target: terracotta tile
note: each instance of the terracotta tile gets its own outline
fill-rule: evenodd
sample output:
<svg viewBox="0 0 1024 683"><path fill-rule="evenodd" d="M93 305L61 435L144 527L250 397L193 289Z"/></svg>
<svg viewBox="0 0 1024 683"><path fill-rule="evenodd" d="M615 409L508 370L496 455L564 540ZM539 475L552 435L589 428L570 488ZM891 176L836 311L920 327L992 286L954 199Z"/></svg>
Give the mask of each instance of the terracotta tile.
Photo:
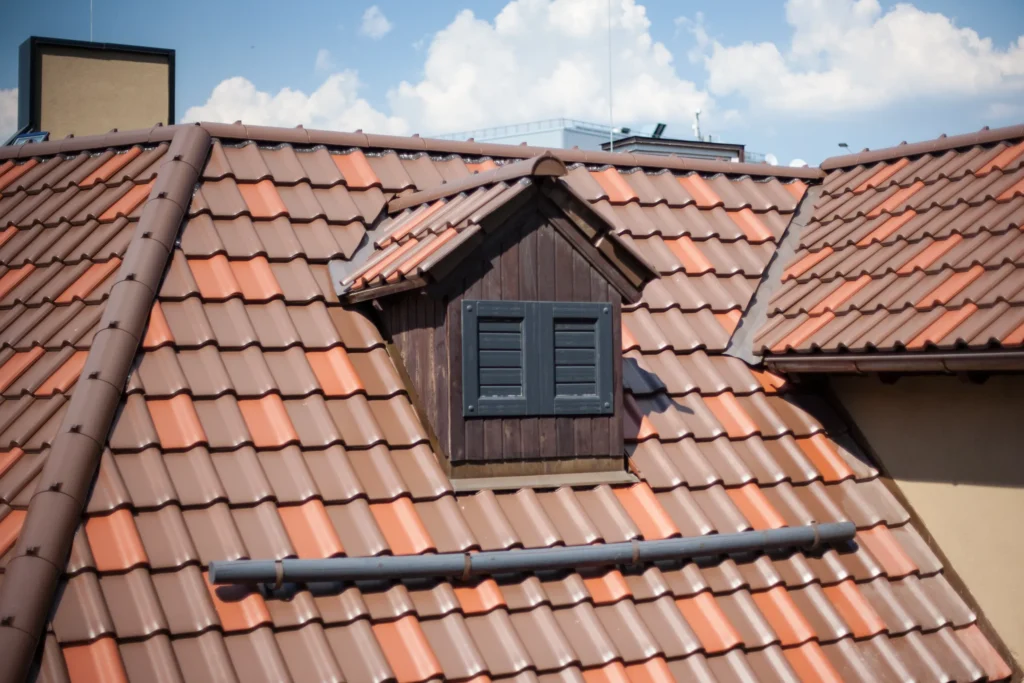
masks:
<svg viewBox="0 0 1024 683"><path fill-rule="evenodd" d="M655 657L645 662L629 665L625 667L627 676L630 683L672 683L676 680L663 657Z"/></svg>
<svg viewBox="0 0 1024 683"><path fill-rule="evenodd" d="M0 232L0 248L9 240L13 237L19 232L19 228L15 225L11 225Z"/></svg>
<svg viewBox="0 0 1024 683"><path fill-rule="evenodd" d="M904 551L890 530L883 523L870 529L858 531L856 535L857 543L864 546L881 565L886 574L891 578L898 578L918 571L917 567Z"/></svg>
<svg viewBox="0 0 1024 683"><path fill-rule="evenodd" d="M630 683L632 679L628 675L626 669L622 663L618 661L614 661L599 667L583 669L582 674L584 683Z"/></svg>
<svg viewBox="0 0 1024 683"><path fill-rule="evenodd" d="M227 632L238 631L248 631L262 624L272 623L271 615L262 596L257 592L246 586L238 585L215 586L210 583L207 572L203 572L203 582L206 586L220 621L222 629Z"/></svg>
<svg viewBox="0 0 1024 683"><path fill-rule="evenodd" d="M815 637L815 633L810 624L790 596L788 590L783 586L776 586L766 591L752 594L754 601L779 636L781 643L784 647L803 643Z"/></svg>
<svg viewBox="0 0 1024 683"><path fill-rule="evenodd" d="M449 228L432 240L423 248L418 250L405 261L400 264L394 272L387 276L386 281L389 283L393 283L413 272L420 264L424 262L433 254L438 251L446 244L462 234L454 228Z"/></svg>
<svg viewBox="0 0 1024 683"><path fill-rule="evenodd" d="M1004 201L1012 198L1019 193L1024 192L1024 179L1022 179L1006 190L997 197L997 201Z"/></svg>
<svg viewBox="0 0 1024 683"><path fill-rule="evenodd" d="M749 208L744 208L737 211L732 211L728 212L730 218L738 225L749 240L753 242L763 242L773 240L774 236L772 232L758 216Z"/></svg>
<svg viewBox="0 0 1024 683"><path fill-rule="evenodd" d="M687 175L679 176L678 181L682 186L695 200L697 205L701 208L711 208L716 205L723 204L722 199L718 196L707 182L698 173L692 173Z"/></svg>
<svg viewBox="0 0 1024 683"><path fill-rule="evenodd" d="M356 150L349 153L341 154L332 154L331 157L344 179L346 187L365 189L382 183L375 173L361 150Z"/></svg>
<svg viewBox="0 0 1024 683"><path fill-rule="evenodd" d="M59 303L69 303L77 298L84 299L100 284L119 268L121 264L121 258L114 257L107 261L93 264L69 287L60 294L54 302Z"/></svg>
<svg viewBox="0 0 1024 683"><path fill-rule="evenodd" d="M37 346L28 351L21 352L17 352L10 357L0 368L0 391L4 391L33 365L37 361L43 356L45 352L43 348Z"/></svg>
<svg viewBox="0 0 1024 683"><path fill-rule="evenodd" d="M26 264L26 265L8 270L0 279L0 299L4 298L10 292L35 270L34 264Z"/></svg>
<svg viewBox="0 0 1024 683"><path fill-rule="evenodd" d="M431 648L416 617L409 615L392 622L378 623L373 624L372 630L395 676L398 683L419 683L434 677L442 677L442 669L438 660Z"/></svg>
<svg viewBox="0 0 1024 683"><path fill-rule="evenodd" d="M908 187L902 188L866 214L870 218L876 217L883 212L891 212L904 204L912 196L924 188L924 182L918 181Z"/></svg>
<svg viewBox="0 0 1024 683"><path fill-rule="evenodd" d="M911 273L916 269L924 270L934 263L944 254L963 241L963 237L959 234L953 234L947 238L934 241L927 247L904 264L897 270L897 274L907 274Z"/></svg>
<svg viewBox="0 0 1024 683"><path fill-rule="evenodd" d="M419 554L436 548L409 498L402 497L387 503L371 503L370 509L389 545L393 554L398 555Z"/></svg>
<svg viewBox="0 0 1024 683"><path fill-rule="evenodd" d="M12 167L8 167L6 171L0 176L0 190L4 190L13 184L16 180L35 167L39 163L37 159L30 159L26 162Z"/></svg>
<svg viewBox="0 0 1024 683"><path fill-rule="evenodd" d="M288 213L286 208L272 181L264 179L256 183L238 183L237 187L253 218L272 218Z"/></svg>
<svg viewBox="0 0 1024 683"><path fill-rule="evenodd" d="M343 555L344 549L322 502L314 499L298 506L279 506L278 511L290 539L300 559L319 559Z"/></svg>
<svg viewBox="0 0 1024 683"><path fill-rule="evenodd" d="M871 637L885 630L885 625L881 618L862 594L852 579L847 579L835 585L823 587L825 594L840 613L857 638L864 638Z"/></svg>
<svg viewBox="0 0 1024 683"><path fill-rule="evenodd" d="M69 677L71 683L128 683L128 678L115 639L110 637L104 637L88 644L64 646L62 650Z"/></svg>
<svg viewBox="0 0 1024 683"><path fill-rule="evenodd" d="M244 299L248 301L266 301L276 297L284 297L283 292L273 273L267 260L264 256L257 256L251 259L242 261L229 261L230 267L241 290Z"/></svg>
<svg viewBox="0 0 1024 683"><path fill-rule="evenodd" d="M159 302L154 302L153 307L151 311L142 343L142 348L146 350L151 350L166 344L174 344L174 339L169 326Z"/></svg>
<svg viewBox="0 0 1024 683"><path fill-rule="evenodd" d="M759 433L759 429L740 403L732 393L727 392L716 396L708 396L703 399L705 404L711 411L720 424L724 427L731 438L743 439Z"/></svg>
<svg viewBox="0 0 1024 683"><path fill-rule="evenodd" d="M618 170L614 167L610 167L601 171L591 171L591 175L598 183L607 195L610 202L617 204L623 204L639 199L639 197L630 185L623 179Z"/></svg>
<svg viewBox="0 0 1024 683"><path fill-rule="evenodd" d="M687 274L698 274L713 271L714 267L692 239L685 235L671 240L665 240L665 244L669 249L681 262Z"/></svg>
<svg viewBox="0 0 1024 683"><path fill-rule="evenodd" d="M218 254L209 259L188 259L188 264L202 297L209 300L222 300L241 293L241 288L227 259L223 254Z"/></svg>
<svg viewBox="0 0 1024 683"><path fill-rule="evenodd" d="M1002 344L1009 346L1024 344L1024 322L1013 331L1002 339Z"/></svg>
<svg viewBox="0 0 1024 683"><path fill-rule="evenodd" d="M76 351L51 375L43 383L34 393L38 396L48 396L58 392L66 394L73 384L77 381L88 355L88 351ZM1 374L4 368L0 368Z"/></svg>
<svg viewBox="0 0 1024 683"><path fill-rule="evenodd" d="M852 297L861 289L872 282L871 275L863 275L855 280L846 282L841 285L833 292L826 297L808 311L809 315L814 316L819 315L829 310L834 311L838 310L840 305Z"/></svg>
<svg viewBox="0 0 1024 683"><path fill-rule="evenodd" d="M146 183L135 185L124 195L99 216L99 220L104 222L113 220L120 216L128 216L148 198L154 181L150 181Z"/></svg>
<svg viewBox="0 0 1024 683"><path fill-rule="evenodd" d="M873 231L857 242L856 246L862 247L867 246L876 241L881 242L897 231L904 225L917 216L917 211L910 209L896 216L892 216L887 219Z"/></svg>
<svg viewBox="0 0 1024 683"><path fill-rule="evenodd" d="M909 158L902 158L894 163L890 163L885 165L876 173L853 190L854 193L859 193L871 188L877 187L890 178L909 164Z"/></svg>
<svg viewBox="0 0 1024 683"><path fill-rule="evenodd" d="M1014 161L1024 153L1024 142L1020 142L1016 144L1009 146L974 172L974 176L981 176L986 174L997 168L1002 169L1006 167Z"/></svg>
<svg viewBox="0 0 1024 683"><path fill-rule="evenodd" d="M161 444L166 449L186 449L206 441L207 437L200 422L191 398L183 393L167 400L148 400L146 404Z"/></svg>
<svg viewBox="0 0 1024 683"><path fill-rule="evenodd" d="M364 286L370 283L375 279L392 264L405 257L405 255L417 247L419 242L416 238L411 238L400 246L388 252L380 260L375 261L355 278L354 287L357 288Z"/></svg>
<svg viewBox="0 0 1024 683"><path fill-rule="evenodd" d="M346 351L341 347L334 347L327 351L306 351L306 357L326 397L345 397L360 392L365 393L365 389Z"/></svg>
<svg viewBox="0 0 1024 683"><path fill-rule="evenodd" d="M706 652L710 654L723 652L742 644L741 638L709 591L705 591L690 597L676 599L676 604L686 620L701 642Z"/></svg>
<svg viewBox="0 0 1024 683"><path fill-rule="evenodd" d="M809 270L815 265L834 253L834 250L830 247L826 247L818 251L809 253L788 267L784 272L782 278L783 282L798 277Z"/></svg>
<svg viewBox="0 0 1024 683"><path fill-rule="evenodd" d="M0 557L2 557L16 542L24 522L25 517L27 513L25 510L11 510L0 522ZM15 449L12 453L20 451L20 449Z"/></svg>
<svg viewBox="0 0 1024 683"><path fill-rule="evenodd" d="M0 478L24 455L24 451L20 448L16 447L8 451L0 451ZM2 555L2 551L0 551L0 555Z"/></svg>
<svg viewBox="0 0 1024 683"><path fill-rule="evenodd" d="M819 316L809 318L786 337L777 343L772 348L773 351L783 351L790 347L794 348L798 347L802 344L828 323L835 319L835 314L831 312L827 312Z"/></svg>
<svg viewBox="0 0 1024 683"><path fill-rule="evenodd" d="M290 443L298 442L299 438L285 408L283 400L276 394L270 394L260 399L246 400L238 400L238 406L253 438L254 445L258 448L271 448L282 447Z"/></svg>
<svg viewBox="0 0 1024 683"><path fill-rule="evenodd" d="M986 272L982 265L974 265L967 271L955 273L939 286L921 299L915 305L919 307L929 307L945 303Z"/></svg>
<svg viewBox="0 0 1024 683"><path fill-rule="evenodd" d="M955 631L956 635L974 658L983 668L990 681L1004 680L1012 675L1012 670L991 644L976 623L965 628Z"/></svg>
<svg viewBox="0 0 1024 683"><path fill-rule="evenodd" d="M121 508L108 515L89 517L85 524L85 529L97 570L102 571L122 571L135 566L143 565L149 562L133 517L129 510Z"/></svg>
<svg viewBox="0 0 1024 683"><path fill-rule="evenodd" d="M961 308L947 311L913 339L907 343L907 349L920 349L929 344L938 344L969 317L978 311L978 306L973 303L968 303Z"/></svg>
<svg viewBox="0 0 1024 683"><path fill-rule="evenodd" d="M126 152L114 155L79 183L79 187L87 187L97 182L103 182L112 178L114 174L128 164L142 153L142 147L132 147Z"/></svg>
<svg viewBox="0 0 1024 683"><path fill-rule="evenodd" d="M808 642L798 647L792 648L784 648L783 653L788 661L802 681L821 683L842 683L843 678L834 668L817 642Z"/></svg>
<svg viewBox="0 0 1024 683"><path fill-rule="evenodd" d="M795 440L797 444L803 452L811 461L820 473L826 482L836 482L855 476L853 471L826 436L822 433L817 433L808 438Z"/></svg>
<svg viewBox="0 0 1024 683"><path fill-rule="evenodd" d="M584 576L583 582L595 605L602 605L611 604L632 596L632 594L624 577L618 569L612 569L596 575Z"/></svg>
<svg viewBox="0 0 1024 683"><path fill-rule="evenodd" d="M491 577L472 585L454 585L454 592L463 612L467 615L481 614L506 605L505 599L497 583Z"/></svg>
<svg viewBox="0 0 1024 683"><path fill-rule="evenodd" d="M776 529L786 526L785 520L782 516L773 506L757 484L752 482L740 487L727 489L727 493L755 530Z"/></svg>
<svg viewBox="0 0 1024 683"><path fill-rule="evenodd" d="M642 482L629 487L612 489L619 501L639 528L645 540L658 540L681 535L680 531L660 503L647 483Z"/></svg>

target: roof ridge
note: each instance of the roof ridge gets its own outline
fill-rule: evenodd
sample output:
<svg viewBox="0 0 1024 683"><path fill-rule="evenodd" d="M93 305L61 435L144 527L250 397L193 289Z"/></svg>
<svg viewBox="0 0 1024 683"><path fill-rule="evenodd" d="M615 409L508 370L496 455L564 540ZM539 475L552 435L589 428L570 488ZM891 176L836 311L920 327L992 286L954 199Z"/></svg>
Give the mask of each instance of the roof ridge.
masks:
<svg viewBox="0 0 1024 683"><path fill-rule="evenodd" d="M831 157L824 160L819 167L824 171L828 171L905 157L1003 141L1018 138L1024 138L1024 124L993 129L986 126L977 132L949 137L944 134L934 139L909 144L905 142L895 146L874 150L865 150L859 153Z"/></svg>
<svg viewBox="0 0 1024 683"><path fill-rule="evenodd" d="M173 130L167 159L161 164L109 297L74 393L45 463L0 590L0 651L12 653L0 671L0 683L23 681L32 662L95 477L108 432L110 431L136 351L143 337L150 312L189 204L192 190L210 149L210 135L200 126L163 127L161 134ZM120 133L99 137L105 140Z"/></svg>
<svg viewBox="0 0 1024 683"><path fill-rule="evenodd" d="M307 129L301 127L291 128L203 122L162 126L133 131L117 132L18 146L0 147L0 161L50 155L58 153L170 140L179 127L200 127L215 138L261 142L387 149L414 152L450 153L466 156L519 159L537 156L547 152L565 163L581 163L622 167L639 167L685 171L793 179L820 180L826 175L821 169L810 167L787 167L633 153L555 149L529 146L422 138L415 135L410 137Z"/></svg>

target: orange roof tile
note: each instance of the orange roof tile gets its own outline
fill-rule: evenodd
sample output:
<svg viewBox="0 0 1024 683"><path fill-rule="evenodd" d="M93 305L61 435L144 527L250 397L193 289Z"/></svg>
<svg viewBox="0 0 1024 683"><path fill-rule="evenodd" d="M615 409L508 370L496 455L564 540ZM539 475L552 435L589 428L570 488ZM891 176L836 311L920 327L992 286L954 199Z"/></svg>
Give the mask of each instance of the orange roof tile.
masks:
<svg viewBox="0 0 1024 683"><path fill-rule="evenodd" d="M0 176L0 190L4 190L15 182L19 178L33 168L39 163L38 160L33 158L19 165L15 165L12 167L8 167L6 171Z"/></svg>
<svg viewBox="0 0 1024 683"><path fill-rule="evenodd" d="M1006 167L1024 153L1024 142L1019 142L1016 144L1008 147L976 171L974 173L978 176L986 174L997 168L1001 169Z"/></svg>
<svg viewBox="0 0 1024 683"><path fill-rule="evenodd" d="M748 239L753 242L761 242L772 240L774 236L770 230L758 216L749 208L744 208L737 211L729 211L728 215L741 229Z"/></svg>
<svg viewBox="0 0 1024 683"><path fill-rule="evenodd" d="M713 313L716 320L723 328L730 336L734 332L742 317L742 312L738 309L732 309L723 313Z"/></svg>
<svg viewBox="0 0 1024 683"><path fill-rule="evenodd" d="M790 596L788 591L784 586L778 585L766 591L752 593L753 599L779 637L782 646L792 646L808 641L816 636L812 627Z"/></svg>
<svg viewBox="0 0 1024 683"><path fill-rule="evenodd" d="M14 165L14 160L8 159L1 163L0 164L0 178L2 178L5 173L11 169Z"/></svg>
<svg viewBox="0 0 1024 683"><path fill-rule="evenodd" d="M487 578L473 585L456 585L453 589L463 611L466 615L485 613L499 607L504 607L506 603L498 584L491 578Z"/></svg>
<svg viewBox="0 0 1024 683"><path fill-rule="evenodd" d="M631 664L625 667L627 676L630 683L675 683L675 679L664 658L659 656L640 663Z"/></svg>
<svg viewBox="0 0 1024 683"><path fill-rule="evenodd" d="M834 668L817 642L808 642L798 647L783 649L783 653L802 681L818 683L843 683L843 678Z"/></svg>
<svg viewBox="0 0 1024 683"><path fill-rule="evenodd" d="M727 489L727 493L755 530L776 529L786 526L786 522L779 512L774 508L757 483L752 482L739 487Z"/></svg>
<svg viewBox="0 0 1024 683"><path fill-rule="evenodd" d="M834 253L834 250L830 247L826 247L818 251L810 252L798 261L787 268L783 273L782 280L784 281L798 277L818 263Z"/></svg>
<svg viewBox="0 0 1024 683"><path fill-rule="evenodd" d="M624 321L621 325L622 350L624 351L635 347L639 347L639 342L630 331Z"/></svg>
<svg viewBox="0 0 1024 683"><path fill-rule="evenodd" d="M386 278L387 282L392 283L397 281L411 272L428 258L432 254L437 251L445 244L460 234L455 228L448 228L431 241L423 248L418 251L406 261L400 264L395 271Z"/></svg>
<svg viewBox="0 0 1024 683"><path fill-rule="evenodd" d="M123 153L115 154L78 184L82 187L86 187L98 182L106 181L122 168L137 157L142 153L142 148L137 146L131 148Z"/></svg>
<svg viewBox="0 0 1024 683"><path fill-rule="evenodd" d="M287 213L287 209L280 196L272 180L265 179L255 183L239 183L237 187L253 218L273 218Z"/></svg>
<svg viewBox="0 0 1024 683"><path fill-rule="evenodd" d="M956 635L983 669L990 681L1002 680L1011 676L1013 672L1009 665L1003 659L975 623L967 627L956 631Z"/></svg>
<svg viewBox="0 0 1024 683"><path fill-rule="evenodd" d="M963 241L963 237L959 234L953 234L947 238L935 241L917 255L910 259L897 270L897 274L905 274L913 272L916 269L926 269L944 254Z"/></svg>
<svg viewBox="0 0 1024 683"><path fill-rule="evenodd" d="M441 667L424 634L417 618L410 614L392 622L376 623L371 627L398 683L420 683L434 677L439 677L443 675Z"/></svg>
<svg viewBox="0 0 1024 683"><path fill-rule="evenodd" d="M631 436L635 441L641 441L658 435L657 431L653 424L646 414L642 414L640 409L631 393L625 393L623 401L626 414L627 425L631 420L636 427L635 434L631 434L627 432L627 436Z"/></svg>
<svg viewBox="0 0 1024 683"><path fill-rule="evenodd" d="M825 435L821 433L816 433L810 437L797 440L797 444L822 475L825 482L837 482L854 476L854 472Z"/></svg>
<svg viewBox="0 0 1024 683"><path fill-rule="evenodd" d="M420 242L413 237L391 252L360 275L358 280L362 282L369 282L376 278L391 264L415 247Z"/></svg>
<svg viewBox="0 0 1024 683"><path fill-rule="evenodd" d="M784 189L799 202L802 198L807 188L807 184L799 180L793 180L783 184Z"/></svg>
<svg viewBox="0 0 1024 683"><path fill-rule="evenodd" d="M381 183L361 150L356 150L349 153L332 155L332 159L344 178L345 183L348 187L364 189Z"/></svg>
<svg viewBox="0 0 1024 683"><path fill-rule="evenodd" d="M465 164L471 173L480 173L497 169L498 165L491 159L487 158L476 162L469 162Z"/></svg>
<svg viewBox="0 0 1024 683"><path fill-rule="evenodd" d="M868 189L876 187L887 180L909 164L909 158L902 158L894 163L884 165L879 171L874 174L867 180L853 190L854 193L860 193Z"/></svg>
<svg viewBox="0 0 1024 683"><path fill-rule="evenodd" d="M628 585L618 569L611 569L599 574L584 576L584 583L595 605L612 604L632 595Z"/></svg>
<svg viewBox="0 0 1024 683"><path fill-rule="evenodd" d="M766 394L776 394L787 386L788 383L785 377L767 370L750 369Z"/></svg>
<svg viewBox="0 0 1024 683"><path fill-rule="evenodd" d="M912 219L917 216L917 211L910 209L896 216L891 216L882 223L874 230L856 243L856 246L861 247L869 245L876 241L881 242L894 233L901 227ZM828 252L832 253L831 248Z"/></svg>
<svg viewBox="0 0 1024 683"><path fill-rule="evenodd" d="M94 559L97 571L122 571L138 565L148 564L148 559L131 512L123 507L107 515L89 517L85 524L85 530Z"/></svg>
<svg viewBox="0 0 1024 683"><path fill-rule="evenodd" d="M370 508L393 554L398 555L418 554L435 549L434 543L409 498L401 497L391 502L370 504Z"/></svg>
<svg viewBox="0 0 1024 683"><path fill-rule="evenodd" d="M238 405L247 426L253 438L254 445L259 448L269 448L282 447L290 443L299 441L298 435L285 408L283 401L277 394L269 394L259 399L239 400Z"/></svg>
<svg viewBox="0 0 1024 683"><path fill-rule="evenodd" d="M0 298L3 298L35 270L34 264L27 264L18 268L13 268L7 271L0 279Z"/></svg>
<svg viewBox="0 0 1024 683"><path fill-rule="evenodd" d="M344 348L337 346L325 351L306 351L306 357L318 381L326 396L331 397L338 397L347 396L360 392L365 393L365 388L361 381Z"/></svg>
<svg viewBox="0 0 1024 683"><path fill-rule="evenodd" d="M71 683L128 683L128 678L115 639L105 635L90 643L75 645L66 645L61 648Z"/></svg>
<svg viewBox="0 0 1024 683"><path fill-rule="evenodd" d="M279 296L283 298L283 292L272 271L267 260L264 256L257 256L247 260L238 260L229 262L232 271L236 280L240 287L244 299L248 301L265 301Z"/></svg>
<svg viewBox="0 0 1024 683"><path fill-rule="evenodd" d="M26 514L25 510L12 509L0 522L0 556L6 553L16 542L22 528Z"/></svg>
<svg viewBox="0 0 1024 683"><path fill-rule="evenodd" d="M961 308L949 310L944 313L916 337L907 344L907 349L919 349L930 343L937 344L961 324L965 320L978 311L978 306L973 303L968 303Z"/></svg>
<svg viewBox="0 0 1024 683"><path fill-rule="evenodd" d="M704 396L704 402L725 429L731 438L746 438L755 434L759 431L757 426L733 394L728 392L713 396Z"/></svg>
<svg viewBox="0 0 1024 683"><path fill-rule="evenodd" d="M828 311L823 314L810 318L800 325L789 335L774 346L772 350L777 351L783 350L789 347L796 347L808 339L816 332L830 322L835 319L835 313Z"/></svg>
<svg viewBox="0 0 1024 683"><path fill-rule="evenodd" d="M583 680L587 683L631 683L631 678L627 673L626 669L620 661L616 660L602 666L582 670Z"/></svg>
<svg viewBox="0 0 1024 683"><path fill-rule="evenodd" d="M264 600L259 593L249 588L236 585L216 587L209 583L207 572L203 572L204 583L207 588L220 621L222 629L227 632L251 630L262 624L271 623L272 619Z"/></svg>
<svg viewBox="0 0 1024 683"><path fill-rule="evenodd" d="M217 300L226 299L235 295L241 294L241 288L233 270L224 254L216 254L210 259L188 259L188 264L203 299Z"/></svg>
<svg viewBox="0 0 1024 683"><path fill-rule="evenodd" d="M404 237L412 232L428 218L446 205L446 199L439 199L424 209L418 211L416 215L408 220L397 230L389 234L381 240L379 246L383 248L394 242L400 242Z"/></svg>
<svg viewBox="0 0 1024 683"><path fill-rule="evenodd" d="M1024 178L1002 193L997 198L998 201L1004 201L1009 199L1024 191Z"/></svg>
<svg viewBox="0 0 1024 683"><path fill-rule="evenodd" d="M631 486L615 488L614 492L621 503L640 530L645 540L658 540L680 535L680 531L660 503L648 484L644 481Z"/></svg>
<svg viewBox="0 0 1024 683"><path fill-rule="evenodd" d="M710 208L722 202L721 198L714 191L706 181L698 173L692 173L687 175L678 176L678 181L687 192L695 199L697 206L704 208Z"/></svg>
<svg viewBox="0 0 1024 683"><path fill-rule="evenodd" d="M0 233L0 246L2 246L19 231L18 227L14 225L10 225Z"/></svg>
<svg viewBox="0 0 1024 683"><path fill-rule="evenodd" d="M905 203L908 199L919 191L924 188L924 182L918 181L909 186L901 189L866 214L870 219L877 216L884 212L891 212Z"/></svg>
<svg viewBox="0 0 1024 683"><path fill-rule="evenodd" d="M729 621L712 594L707 590L691 597L679 598L675 601L677 606L705 649L710 654L726 651L741 644L742 640L739 634Z"/></svg>
<svg viewBox="0 0 1024 683"><path fill-rule="evenodd" d="M0 391L4 391L37 361L45 352L42 347L34 347L27 351L14 353L0 368Z"/></svg>
<svg viewBox="0 0 1024 683"><path fill-rule="evenodd" d="M8 451L0 451L0 477L2 477L20 458L25 452L20 448L16 447Z"/></svg>
<svg viewBox="0 0 1024 683"><path fill-rule="evenodd" d="M116 256L107 261L92 264L83 274L56 299L56 303L69 303L77 298L83 299L120 267L122 260Z"/></svg>
<svg viewBox="0 0 1024 683"><path fill-rule="evenodd" d="M185 394L180 394L170 399L164 400L147 400L147 406L161 444L165 449L181 449L190 448L199 443L206 441L206 435L196 413L191 397Z"/></svg>
<svg viewBox="0 0 1024 683"><path fill-rule="evenodd" d="M600 171L592 171L591 175L598 183L608 196L609 201L616 204L622 204L639 199L637 194L621 175L615 167L610 167Z"/></svg>
<svg viewBox="0 0 1024 683"><path fill-rule="evenodd" d="M1012 332L1002 339L1004 345L1015 345L1024 344L1024 322Z"/></svg>
<svg viewBox="0 0 1024 683"><path fill-rule="evenodd" d="M113 220L120 216L129 216L139 206L146 201L150 193L152 187L153 181L132 186L127 193L118 200L99 216L99 220L104 222Z"/></svg>
<svg viewBox="0 0 1024 683"><path fill-rule="evenodd" d="M939 304L944 304L961 291L985 272L984 266L974 265L967 271L955 273L935 289L923 297L916 305L920 307L928 307Z"/></svg>
<svg viewBox="0 0 1024 683"><path fill-rule="evenodd" d="M833 292L827 296L811 309L808 311L809 315L814 316L822 314L827 310L835 311L841 304L847 300L872 281L871 276L866 274L859 277L855 280L845 282Z"/></svg>
<svg viewBox="0 0 1024 683"><path fill-rule="evenodd" d="M170 344L174 342L174 339L167 321L159 302L154 302L147 325L142 344L143 349L147 350L151 350L165 344Z"/></svg>
<svg viewBox="0 0 1024 683"><path fill-rule="evenodd" d="M673 240L665 240L665 243L668 247L670 251L678 257L684 268L685 272L693 274L698 274L710 271L714 269L711 263L696 245L689 237L685 235Z"/></svg>
<svg viewBox="0 0 1024 683"><path fill-rule="evenodd" d="M278 510L289 537L300 559L320 559L344 554L343 546L322 502L315 499L300 505L279 506Z"/></svg>
<svg viewBox="0 0 1024 683"><path fill-rule="evenodd" d="M860 638L872 637L885 630L885 624L871 605L866 599L852 579L847 579L835 585L824 587L824 592L852 630L855 637Z"/></svg>
<svg viewBox="0 0 1024 683"><path fill-rule="evenodd" d="M36 396L48 396L58 392L66 394L71 387L77 380L83 368L89 352L83 350L74 352L54 373L49 376L35 392Z"/></svg>
<svg viewBox="0 0 1024 683"><path fill-rule="evenodd" d="M883 523L866 530L861 530L856 533L856 541L868 549L870 553L882 566L886 574L891 578L898 578L918 571L917 567L911 559L905 552L891 532Z"/></svg>

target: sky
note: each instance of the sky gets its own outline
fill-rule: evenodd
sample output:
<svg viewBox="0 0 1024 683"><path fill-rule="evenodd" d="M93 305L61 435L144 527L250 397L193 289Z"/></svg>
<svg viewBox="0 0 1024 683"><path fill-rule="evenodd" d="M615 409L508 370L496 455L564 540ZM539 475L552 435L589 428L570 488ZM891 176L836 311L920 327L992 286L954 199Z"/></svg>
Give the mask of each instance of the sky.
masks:
<svg viewBox="0 0 1024 683"><path fill-rule="evenodd" d="M799 159L813 165L840 152L839 142L856 151L1024 122L1024 3L1020 0L913 0L899 4L882 0L511 0L377 0L377 4L348 0L176 0L172 4L132 0L93 0L93 40L176 49L176 121L207 120L401 134L440 134L562 116L647 131L657 122L668 123L667 137L692 138L693 113L700 108L702 132L788 164ZM18 45L31 35L83 40L90 39L90 0L37 0L6 7L0 29L0 139L16 128Z"/></svg>

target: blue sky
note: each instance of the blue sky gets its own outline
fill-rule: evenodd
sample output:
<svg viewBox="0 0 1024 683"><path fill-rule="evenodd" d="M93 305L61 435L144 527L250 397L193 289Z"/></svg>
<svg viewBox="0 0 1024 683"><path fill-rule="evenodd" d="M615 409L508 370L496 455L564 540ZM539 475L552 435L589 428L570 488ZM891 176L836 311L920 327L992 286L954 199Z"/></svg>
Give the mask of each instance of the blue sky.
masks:
<svg viewBox="0 0 1024 683"><path fill-rule="evenodd" d="M716 2L692 0L613 0L613 85L616 125L644 126L667 120L669 135L689 137L693 110L700 106L705 131L786 162L798 157L813 163L838 152L840 140L858 149L1024 122L1024 4L1017 0L917 0L903 5L877 0L813 0ZM432 134L560 116L607 122L607 0L512 0L407 2L378 0L367 18L371 2L267 1L145 3L123 0L94 0L94 40L175 48L177 52L177 116L277 124ZM13 126L18 46L29 34L82 40L89 38L89 1L38 0L8 8L0 28L0 129Z"/></svg>

